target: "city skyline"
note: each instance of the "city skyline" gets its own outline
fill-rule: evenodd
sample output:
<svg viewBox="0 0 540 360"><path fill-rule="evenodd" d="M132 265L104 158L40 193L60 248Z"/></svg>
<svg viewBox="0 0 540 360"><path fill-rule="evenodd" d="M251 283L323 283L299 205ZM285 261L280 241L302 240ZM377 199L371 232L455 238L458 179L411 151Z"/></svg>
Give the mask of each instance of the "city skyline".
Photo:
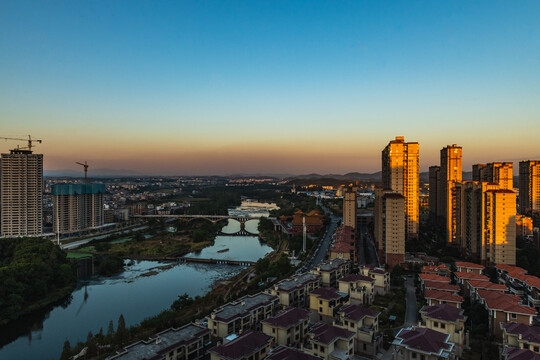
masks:
<svg viewBox="0 0 540 360"><path fill-rule="evenodd" d="M367 2L333 3L229 3L215 2L148 5L142 2L120 3L75 3L3 2L0 6L0 54L0 114L3 136L18 136L30 134L45 141L36 150L45 155L45 170L78 169L74 161L88 160L94 168L120 168L151 175L218 175L235 174L379 172L381 144L398 135L420 143L420 171L437 163L439 149L454 142L464 148L464 170L468 172L472 164L540 158L540 149L534 145L540 129L540 67L540 32L535 15L540 9L538 2L488 2L380 4ZM14 147L11 143L0 146L3 153Z"/></svg>

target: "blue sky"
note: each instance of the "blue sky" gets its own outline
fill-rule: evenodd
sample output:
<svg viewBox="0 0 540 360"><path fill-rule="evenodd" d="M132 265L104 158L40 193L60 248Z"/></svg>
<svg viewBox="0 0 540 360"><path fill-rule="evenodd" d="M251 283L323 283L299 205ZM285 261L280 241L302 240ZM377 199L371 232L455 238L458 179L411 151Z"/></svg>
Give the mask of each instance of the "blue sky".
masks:
<svg viewBox="0 0 540 360"><path fill-rule="evenodd" d="M471 163L540 157L540 1L334 1L322 2L304 1L4 1L0 2L0 118L3 136L31 134L44 139L41 149L46 156L46 167L53 169L72 167L73 160L87 159L98 167L125 167L149 173L202 174L237 172L324 172L377 171L380 167L380 151L396 134L420 143L422 168L438 163L438 149L453 142L464 146L464 164L469 167ZM13 144L0 144L3 152Z"/></svg>

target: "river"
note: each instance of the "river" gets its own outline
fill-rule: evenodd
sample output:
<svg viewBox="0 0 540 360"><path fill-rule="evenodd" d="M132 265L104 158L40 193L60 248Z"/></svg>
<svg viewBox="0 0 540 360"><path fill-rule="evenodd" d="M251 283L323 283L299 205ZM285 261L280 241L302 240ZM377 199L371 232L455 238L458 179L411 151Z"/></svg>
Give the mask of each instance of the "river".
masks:
<svg viewBox="0 0 540 360"><path fill-rule="evenodd" d="M0 359L56 359L60 356L64 342L67 338L73 347L78 341L85 341L89 331L96 335L102 328L105 334L112 319L116 328L118 318L122 313L128 326L136 325L146 318L153 316L168 308L179 294L187 293L192 297L204 295L210 290L214 282L234 276L245 268L231 265L187 263L179 264L167 269L159 268L168 263L153 261L126 261L125 271L114 277L95 277L79 282L77 288L68 299L47 309L22 318L8 327L0 328ZM185 256L194 257L236 260L255 261L273 250L261 242L257 236L217 236L214 245ZM230 215L267 216L271 206L248 203L230 211ZM234 233L240 229L239 223L232 220L221 231L225 233ZM246 223L246 230L252 233L257 233L258 220L251 220ZM152 276L140 276L152 270L158 273Z"/></svg>

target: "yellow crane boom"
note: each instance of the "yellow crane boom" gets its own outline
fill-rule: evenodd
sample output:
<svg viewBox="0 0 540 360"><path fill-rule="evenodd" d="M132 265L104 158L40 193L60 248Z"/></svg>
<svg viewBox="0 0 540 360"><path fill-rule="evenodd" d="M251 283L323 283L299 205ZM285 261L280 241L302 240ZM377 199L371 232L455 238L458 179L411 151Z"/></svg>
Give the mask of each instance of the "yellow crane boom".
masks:
<svg viewBox="0 0 540 360"><path fill-rule="evenodd" d="M84 167L85 183L86 185L87 181L87 172L89 165L88 166L87 161L83 162L85 163L77 162L75 163L78 164Z"/></svg>
<svg viewBox="0 0 540 360"><path fill-rule="evenodd" d="M28 143L27 149L30 151L32 151L32 147L33 147L32 143L35 142L42 143L42 140L38 139L34 139L30 136L32 135L28 135L28 139L20 138L4 137L0 137L0 139L9 140L23 141L27 141Z"/></svg>

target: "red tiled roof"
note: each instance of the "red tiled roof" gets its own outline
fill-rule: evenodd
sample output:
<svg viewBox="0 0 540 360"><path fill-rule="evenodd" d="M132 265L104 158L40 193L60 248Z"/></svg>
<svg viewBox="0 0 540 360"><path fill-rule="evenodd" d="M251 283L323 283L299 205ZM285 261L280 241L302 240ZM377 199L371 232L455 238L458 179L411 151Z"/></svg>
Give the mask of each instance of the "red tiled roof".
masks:
<svg viewBox="0 0 540 360"><path fill-rule="evenodd" d="M507 289L506 285L500 284L496 284L492 282L488 281L478 280L467 280L468 283L470 287L480 289L485 289L501 291L506 291Z"/></svg>
<svg viewBox="0 0 540 360"><path fill-rule="evenodd" d="M520 267L504 264L498 264L497 263L496 268L502 271L505 271L509 273L520 273L525 274L527 271L524 269Z"/></svg>
<svg viewBox="0 0 540 360"><path fill-rule="evenodd" d="M269 360L318 360L321 358L305 353L299 349L283 346L279 346L271 352L266 359Z"/></svg>
<svg viewBox="0 0 540 360"><path fill-rule="evenodd" d="M484 300L488 308L492 310L500 310L506 312L529 315L535 315L537 311L533 308L528 306L521 305L518 303L522 300L519 297L506 294L502 294L498 291L480 290L482 289L476 291Z"/></svg>
<svg viewBox="0 0 540 360"><path fill-rule="evenodd" d="M490 299L504 299L504 301L518 304L521 300L518 296L502 293L500 291L484 289L477 289L476 291L479 296L483 299L485 300Z"/></svg>
<svg viewBox="0 0 540 360"><path fill-rule="evenodd" d="M350 339L354 337L355 333L329 324L317 323L313 328L310 333L314 335L313 338L316 342L321 343L326 345L331 344L335 340L339 338L344 339Z"/></svg>
<svg viewBox="0 0 540 360"><path fill-rule="evenodd" d="M351 274L344 277L339 280L341 282L350 282L365 281L374 282L375 280L368 276L357 274Z"/></svg>
<svg viewBox="0 0 540 360"><path fill-rule="evenodd" d="M461 267L479 269L484 269L485 267L479 264L468 262L455 262L456 267Z"/></svg>
<svg viewBox="0 0 540 360"><path fill-rule="evenodd" d="M341 310L340 308L340 312L344 313L344 317L348 319L352 319L354 321L358 321L366 316L373 317L377 317L380 313L374 310L357 305L347 305L349 306L344 306Z"/></svg>
<svg viewBox="0 0 540 360"><path fill-rule="evenodd" d="M450 270L449 267L444 264L442 264L437 266L435 265L426 265L422 267L422 273L435 272L445 271L449 271Z"/></svg>
<svg viewBox="0 0 540 360"><path fill-rule="evenodd" d="M458 295L455 295L447 291L443 291L430 289L426 289L425 292L424 297L427 299L434 299L444 301L446 302L461 303L463 302L463 297Z"/></svg>
<svg viewBox="0 0 540 360"><path fill-rule="evenodd" d="M509 273L508 276L509 277L520 280L530 286L532 286L540 289L540 280L537 276L527 275L519 273Z"/></svg>
<svg viewBox="0 0 540 360"><path fill-rule="evenodd" d="M304 320L309 318L309 312L306 310L294 307L291 307L274 317L272 317L262 321L263 323L267 323L273 326L281 327L286 328L296 325Z"/></svg>
<svg viewBox="0 0 540 360"><path fill-rule="evenodd" d="M424 285L426 289L435 289L443 291L458 292L459 292L460 289L458 285L456 285L448 283L436 281L430 281L428 280L424 282Z"/></svg>
<svg viewBox="0 0 540 360"><path fill-rule="evenodd" d="M407 346L407 347L425 352L438 354L443 350L450 350L453 344L448 342L449 335L433 330L426 328L402 328L396 336L396 340L403 339L400 343Z"/></svg>
<svg viewBox="0 0 540 360"><path fill-rule="evenodd" d="M451 281L452 280L448 277L444 277L439 275L433 274L421 274L423 273L419 274L420 279L421 279L424 281L428 280L431 281L445 282L450 283Z"/></svg>
<svg viewBox="0 0 540 360"><path fill-rule="evenodd" d="M445 304L438 304L431 306L424 306L420 309L420 313L424 313L427 317L440 320L452 322L456 322L460 320L464 320L465 318L463 314L464 310Z"/></svg>
<svg viewBox="0 0 540 360"><path fill-rule="evenodd" d="M336 289L332 288L322 288L322 287L314 290L310 293L317 295L317 297L322 299L329 300L337 299L341 298L341 296Z"/></svg>
<svg viewBox="0 0 540 360"><path fill-rule="evenodd" d="M222 356L234 359L246 356L249 356L259 349L263 348L273 338L260 332L250 331L226 344L214 347L211 351Z"/></svg>
<svg viewBox="0 0 540 360"><path fill-rule="evenodd" d="M470 272L454 272L454 274L457 278L462 279L471 279L485 281L489 281L489 279L487 276Z"/></svg>

